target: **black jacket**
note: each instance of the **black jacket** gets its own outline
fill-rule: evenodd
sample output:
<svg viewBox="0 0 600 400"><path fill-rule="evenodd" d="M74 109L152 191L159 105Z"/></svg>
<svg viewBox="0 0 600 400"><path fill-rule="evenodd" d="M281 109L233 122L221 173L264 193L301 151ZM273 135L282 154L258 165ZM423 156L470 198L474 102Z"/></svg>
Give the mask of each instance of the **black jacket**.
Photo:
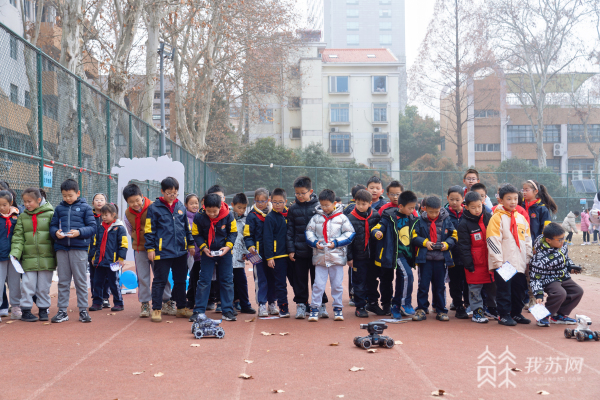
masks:
<svg viewBox="0 0 600 400"><path fill-rule="evenodd" d="M266 216L263 228L263 241L262 250L264 251L265 259L268 260L279 258L286 258L288 257L286 245L287 235L287 217L277 211L272 211Z"/></svg>
<svg viewBox="0 0 600 400"><path fill-rule="evenodd" d="M344 208L343 213L348 216L352 211L354 208L356 204L355 205L355 200L351 200L348 205Z"/></svg>
<svg viewBox="0 0 600 400"><path fill-rule="evenodd" d="M350 261L355 259L360 260L365 260L372 259L375 255L375 243L372 242L370 231L378 224L381 218L377 211L370 207L366 212L362 213L356 210L356 213L360 216L366 218L371 214L367 221L370 230L366 233L365 229L366 225L364 220L359 219L351 213L347 215L347 216L355 231L355 236L351 244L346 248L348 249L347 258ZM365 249L365 238L370 241Z"/></svg>
<svg viewBox="0 0 600 400"><path fill-rule="evenodd" d="M238 233L236 220L232 212L230 212L214 224L214 239L210 246L209 250L216 251L226 246L233 249ZM206 213L196 213L193 220L192 232L193 237L200 251L202 251L208 244L209 231L211 228L211 222Z"/></svg>
<svg viewBox="0 0 600 400"><path fill-rule="evenodd" d="M301 203L299 202L294 203L288 210L287 246L288 254L295 253L295 258L312 258L313 254L313 250L306 242L305 234L306 228L310 220L316 213L316 207L319 203L316 195L312 194L309 201Z"/></svg>

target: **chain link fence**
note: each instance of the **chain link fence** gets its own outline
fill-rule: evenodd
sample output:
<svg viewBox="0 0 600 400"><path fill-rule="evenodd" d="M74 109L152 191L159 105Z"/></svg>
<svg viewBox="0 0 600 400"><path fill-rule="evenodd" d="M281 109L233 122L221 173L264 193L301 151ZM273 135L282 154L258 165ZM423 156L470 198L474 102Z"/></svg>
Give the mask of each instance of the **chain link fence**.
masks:
<svg viewBox="0 0 600 400"><path fill-rule="evenodd" d="M50 202L55 205L62 201L60 186L65 179L72 178L79 182L82 196L91 201L95 193L105 193L113 203L118 200L116 176L109 171L123 158L158 157L161 153L159 131L111 100L80 77L73 74L61 66L53 59L0 23L0 180L6 181L19 196L26 187L39 187L44 189ZM167 152L174 160L182 162L185 167L185 192L201 194L217 180L214 171L171 140L166 139ZM137 182L151 199L160 195L159 182Z"/></svg>

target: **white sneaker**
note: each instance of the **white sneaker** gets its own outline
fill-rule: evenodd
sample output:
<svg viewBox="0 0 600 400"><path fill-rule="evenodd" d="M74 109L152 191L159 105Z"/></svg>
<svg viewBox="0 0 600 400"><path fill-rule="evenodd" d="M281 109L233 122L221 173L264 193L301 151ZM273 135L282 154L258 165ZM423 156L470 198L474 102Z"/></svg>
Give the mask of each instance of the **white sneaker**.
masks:
<svg viewBox="0 0 600 400"><path fill-rule="evenodd" d="M466 311L467 315L471 316L473 315L473 311L471 310L470 306L466 308Z"/></svg>
<svg viewBox="0 0 600 400"><path fill-rule="evenodd" d="M265 304L261 304L259 305L259 309L258 316L261 317L268 317L267 305Z"/></svg>
<svg viewBox="0 0 600 400"><path fill-rule="evenodd" d="M9 313L8 309L0 309L0 317L6 317L10 314Z"/></svg>
<svg viewBox="0 0 600 400"><path fill-rule="evenodd" d="M305 317L306 312L306 308L305 304L297 304L296 309L296 313L295 318L298 319L304 319Z"/></svg>
<svg viewBox="0 0 600 400"><path fill-rule="evenodd" d="M324 304L323 303L320 307L319 312L319 318L329 318L329 315Z"/></svg>
<svg viewBox="0 0 600 400"><path fill-rule="evenodd" d="M20 306L13 306L11 309L11 319L14 320L20 320L22 315L22 312Z"/></svg>
<svg viewBox="0 0 600 400"><path fill-rule="evenodd" d="M279 315L279 310L275 304L276 303L269 303L268 306L268 313L271 315Z"/></svg>

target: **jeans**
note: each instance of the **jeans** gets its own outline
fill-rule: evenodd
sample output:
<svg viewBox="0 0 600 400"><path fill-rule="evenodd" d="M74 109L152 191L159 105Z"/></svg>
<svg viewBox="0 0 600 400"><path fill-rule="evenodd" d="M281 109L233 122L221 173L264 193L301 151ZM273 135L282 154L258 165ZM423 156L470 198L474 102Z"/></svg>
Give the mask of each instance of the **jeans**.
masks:
<svg viewBox="0 0 600 400"><path fill-rule="evenodd" d="M270 303L274 303L276 299L275 294L275 278L273 268L268 267L266 259L254 266L254 274L257 291L257 301L259 305Z"/></svg>
<svg viewBox="0 0 600 400"><path fill-rule="evenodd" d="M234 300L238 300L242 309L246 309L251 307L251 304L249 300L248 287L246 273L245 268L233 268L233 276L234 296Z"/></svg>
<svg viewBox="0 0 600 400"><path fill-rule="evenodd" d="M446 267L444 261L428 261L424 264L419 264L419 282L417 298L418 309L426 310L428 306L428 298L430 283L432 287L432 304L437 313L447 313L447 309L445 305L444 295L445 291L445 285Z"/></svg>
<svg viewBox="0 0 600 400"><path fill-rule="evenodd" d="M229 312L233 312L233 297L234 293L233 284L233 272L232 255L230 251L222 256L209 257L203 253L201 260L202 267L200 271L200 275L197 288L194 312L205 313L207 304L210 296L210 291L213 271L216 267L218 274L218 280L220 287L220 294L222 310L223 313Z"/></svg>
<svg viewBox="0 0 600 400"><path fill-rule="evenodd" d="M354 259L353 262L353 267L351 268L352 274L352 279L354 294L354 300L356 308L364 308L367 303L367 277L370 269L373 263L371 260L362 260Z"/></svg>
<svg viewBox="0 0 600 400"><path fill-rule="evenodd" d="M121 292L118 271L112 271L110 267L90 267L95 270L94 277L92 284L93 304L98 305L102 304L106 284L108 283L113 297L114 306L123 306L123 300Z"/></svg>
<svg viewBox="0 0 600 400"><path fill-rule="evenodd" d="M412 293L414 282L414 278L412 270L404 256L400 256L397 260L395 292L392 303L399 307L404 306L411 306Z"/></svg>
<svg viewBox="0 0 600 400"><path fill-rule="evenodd" d="M451 298L453 303L456 308L460 307L465 306L469 303L469 287L466 281L464 267L460 265L456 265L453 267L448 268L448 273L450 281L449 284L449 290Z"/></svg>
<svg viewBox="0 0 600 400"><path fill-rule="evenodd" d="M527 289L527 281L524 273L517 272L507 283L494 269L494 278L496 285L496 300L498 310L500 317L521 315L524 304L524 300Z"/></svg>
<svg viewBox="0 0 600 400"><path fill-rule="evenodd" d="M162 310L163 293L168 280L169 271L172 271L173 286L172 291L172 299L177 303L177 309L183 309L186 305L186 282L188 270L187 265L187 254L176 258L154 260L153 268L154 276L152 283L152 306L153 310Z"/></svg>

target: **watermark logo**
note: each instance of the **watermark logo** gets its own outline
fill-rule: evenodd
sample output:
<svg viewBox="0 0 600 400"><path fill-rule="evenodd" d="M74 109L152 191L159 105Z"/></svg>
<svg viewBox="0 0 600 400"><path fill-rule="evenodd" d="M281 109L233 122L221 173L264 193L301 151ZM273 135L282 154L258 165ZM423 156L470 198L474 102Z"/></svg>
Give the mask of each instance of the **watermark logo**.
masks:
<svg viewBox="0 0 600 400"><path fill-rule="evenodd" d="M489 384L491 387L498 388L503 388L516 387L513 381L512 383L511 377L515 375L515 371L513 369L516 364L516 356L510 352L507 345L504 352L497 357L489 350L489 346L486 346L485 352L478 356L478 367L477 371L478 379L478 387L482 387Z"/></svg>

